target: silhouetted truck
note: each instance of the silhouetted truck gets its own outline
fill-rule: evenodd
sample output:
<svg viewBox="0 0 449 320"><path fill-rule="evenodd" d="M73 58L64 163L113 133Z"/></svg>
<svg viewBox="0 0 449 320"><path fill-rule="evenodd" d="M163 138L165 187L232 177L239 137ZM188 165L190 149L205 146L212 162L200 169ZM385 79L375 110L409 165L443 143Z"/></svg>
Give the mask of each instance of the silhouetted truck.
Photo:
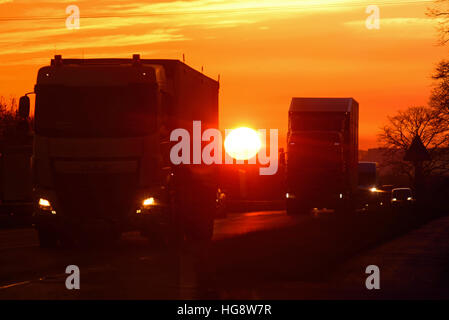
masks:
<svg viewBox="0 0 449 320"><path fill-rule="evenodd" d="M31 165L30 161L32 148L32 144L17 144L6 139L0 141L0 214L5 214L18 216L21 215L30 215L32 210L32 198L31 175Z"/></svg>
<svg viewBox="0 0 449 320"><path fill-rule="evenodd" d="M32 212L32 195L31 174L32 136L27 118L17 118L9 123L4 123L0 131L0 214L4 214L18 216L29 216Z"/></svg>
<svg viewBox="0 0 449 320"><path fill-rule="evenodd" d="M41 246L46 247L61 243L89 239L93 234L108 239L117 239L123 231L138 229L145 235L158 242L176 241L188 238L199 241L211 239L213 230L213 222L217 191L217 172L215 166L181 164L173 165L169 157L171 146L176 142L170 142L170 132L177 128L184 128L192 135L192 121L201 121L202 129L218 127L218 101L219 83L177 60L153 59L140 59L140 55L134 55L132 59L64 59L56 55L49 66L40 68L37 76L35 114L35 136L33 157L35 216L37 229Z"/></svg>
<svg viewBox="0 0 449 320"><path fill-rule="evenodd" d="M372 162L360 161L358 164L358 189L357 196L359 207L360 207L366 210L376 210L383 206L388 202L383 198L385 198L384 191L378 189L378 170L376 162Z"/></svg>
<svg viewBox="0 0 449 320"><path fill-rule="evenodd" d="M345 212L351 211L354 206L354 197L357 187L358 145L358 104L353 98L293 98L290 105L287 144L287 192L286 197L288 214L308 213L311 208L327 208Z"/></svg>
<svg viewBox="0 0 449 320"><path fill-rule="evenodd" d="M358 185L360 189L366 189L374 191L376 188L378 184L378 174L377 163L375 162L360 161L358 164Z"/></svg>

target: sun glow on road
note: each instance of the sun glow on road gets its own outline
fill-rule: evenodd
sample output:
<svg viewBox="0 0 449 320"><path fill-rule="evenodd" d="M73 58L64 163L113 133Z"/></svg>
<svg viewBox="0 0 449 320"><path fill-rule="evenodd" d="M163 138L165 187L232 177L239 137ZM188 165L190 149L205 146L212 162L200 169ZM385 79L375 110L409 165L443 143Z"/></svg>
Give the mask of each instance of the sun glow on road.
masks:
<svg viewBox="0 0 449 320"><path fill-rule="evenodd" d="M255 156L260 149L262 144L261 139L258 132L252 129L245 127L241 127L231 131L226 138L224 144L226 153L227 153L233 158L239 160L246 160L251 158Z"/></svg>

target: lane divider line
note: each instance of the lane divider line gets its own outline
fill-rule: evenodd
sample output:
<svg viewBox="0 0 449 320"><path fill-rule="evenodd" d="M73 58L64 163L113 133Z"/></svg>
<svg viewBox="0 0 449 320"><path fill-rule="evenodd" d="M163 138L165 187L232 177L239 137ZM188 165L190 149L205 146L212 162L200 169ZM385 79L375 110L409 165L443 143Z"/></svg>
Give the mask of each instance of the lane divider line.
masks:
<svg viewBox="0 0 449 320"><path fill-rule="evenodd" d="M2 289L6 289L17 286L28 284L32 282L33 281L21 281L23 282L19 282L3 286L0 286L0 290Z"/></svg>

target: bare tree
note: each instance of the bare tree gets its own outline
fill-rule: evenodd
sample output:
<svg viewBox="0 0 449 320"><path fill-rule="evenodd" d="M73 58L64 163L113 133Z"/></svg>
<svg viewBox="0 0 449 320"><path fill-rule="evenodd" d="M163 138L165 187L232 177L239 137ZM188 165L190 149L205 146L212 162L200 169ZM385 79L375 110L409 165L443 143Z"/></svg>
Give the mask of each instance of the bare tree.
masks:
<svg viewBox="0 0 449 320"><path fill-rule="evenodd" d="M432 76L435 81L434 87L432 90L430 99L429 103L430 107L434 109L434 111L438 113L438 116L443 117L448 123L449 117L449 61L443 59L437 66Z"/></svg>
<svg viewBox="0 0 449 320"><path fill-rule="evenodd" d="M449 119L449 60L443 60L438 63L432 76L432 77L436 82L431 94L429 105L439 114L437 115L444 117L446 121ZM449 0L435 0L432 7L428 9L427 15L436 19L438 23L439 41L439 45L445 45L449 40Z"/></svg>
<svg viewBox="0 0 449 320"><path fill-rule="evenodd" d="M437 20L438 26L437 28L439 36L439 41L438 41L440 45L445 45L449 40L449 0L435 0L432 7L428 8L426 14L431 17Z"/></svg>
<svg viewBox="0 0 449 320"><path fill-rule="evenodd" d="M441 116L441 112L431 107L410 107L403 111L399 111L396 115L388 118L388 123L382 129L378 137L379 142L385 149L386 164L398 173L407 175L411 178L413 175L413 165L402 160L406 150L410 147L411 143L415 136L419 136L431 155L432 160L424 163L424 173L428 175L436 173L449 172L449 160L448 156L449 138L449 128L444 117Z"/></svg>
<svg viewBox="0 0 449 320"><path fill-rule="evenodd" d="M0 96L0 138L8 134L12 126L16 123L18 118L17 115L17 103L16 98L12 97L8 100L2 96Z"/></svg>

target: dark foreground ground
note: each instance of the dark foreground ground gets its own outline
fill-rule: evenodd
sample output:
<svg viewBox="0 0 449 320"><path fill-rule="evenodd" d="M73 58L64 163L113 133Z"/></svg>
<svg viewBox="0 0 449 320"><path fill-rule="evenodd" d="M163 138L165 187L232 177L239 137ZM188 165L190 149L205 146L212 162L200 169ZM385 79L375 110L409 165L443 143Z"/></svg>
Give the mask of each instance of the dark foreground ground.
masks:
<svg viewBox="0 0 449 320"><path fill-rule="evenodd" d="M0 299L205 299L401 299L406 298L445 299L449 297L449 217L436 217L430 221L432 214L422 209L416 211L390 212L337 216L331 212L316 212L308 216L289 217L282 211L265 211L230 214L227 218L216 221L214 241L209 247L189 245L180 253L155 248L137 233L127 233L116 247L93 246L82 249L40 249L37 245L37 236L32 228L0 230ZM81 270L81 290L67 290L65 286L65 267L74 264ZM381 290L367 290L365 286L365 267L375 264L380 268Z"/></svg>

